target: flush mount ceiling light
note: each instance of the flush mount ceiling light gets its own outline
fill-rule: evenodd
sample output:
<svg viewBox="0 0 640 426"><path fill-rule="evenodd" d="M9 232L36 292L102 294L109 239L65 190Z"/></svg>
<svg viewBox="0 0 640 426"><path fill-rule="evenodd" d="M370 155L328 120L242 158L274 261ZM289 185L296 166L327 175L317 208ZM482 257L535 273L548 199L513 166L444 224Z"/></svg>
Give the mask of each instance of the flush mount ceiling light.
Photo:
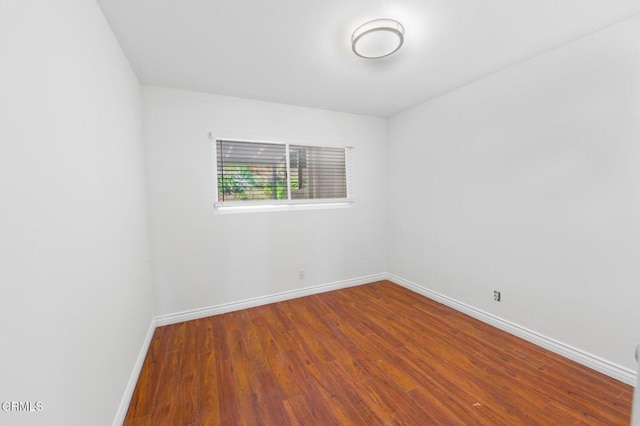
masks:
<svg viewBox="0 0 640 426"><path fill-rule="evenodd" d="M358 27L354 32L351 39L353 52L358 56L369 59L381 58L392 54L398 50L402 45L404 41L404 27L397 21L390 19L377 19L365 23Z"/></svg>

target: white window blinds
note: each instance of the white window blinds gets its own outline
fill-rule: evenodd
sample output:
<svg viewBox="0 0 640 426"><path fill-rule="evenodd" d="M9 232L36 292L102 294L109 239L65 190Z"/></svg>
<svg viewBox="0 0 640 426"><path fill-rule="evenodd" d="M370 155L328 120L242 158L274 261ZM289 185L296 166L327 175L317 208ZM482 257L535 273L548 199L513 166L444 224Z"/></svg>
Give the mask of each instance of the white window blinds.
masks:
<svg viewBox="0 0 640 426"><path fill-rule="evenodd" d="M244 204L248 202L263 204L281 204L305 202L326 202L345 201L349 199L349 171L348 148L323 147L260 142L252 142L228 140L216 140L217 192L218 205L233 204Z"/></svg>
<svg viewBox="0 0 640 426"><path fill-rule="evenodd" d="M276 144L217 140L217 167L218 201L259 200L272 200L287 199L286 145Z"/></svg>
<svg viewBox="0 0 640 426"><path fill-rule="evenodd" d="M289 148L290 166L291 199L347 199L347 177L345 149L321 147L291 145Z"/></svg>

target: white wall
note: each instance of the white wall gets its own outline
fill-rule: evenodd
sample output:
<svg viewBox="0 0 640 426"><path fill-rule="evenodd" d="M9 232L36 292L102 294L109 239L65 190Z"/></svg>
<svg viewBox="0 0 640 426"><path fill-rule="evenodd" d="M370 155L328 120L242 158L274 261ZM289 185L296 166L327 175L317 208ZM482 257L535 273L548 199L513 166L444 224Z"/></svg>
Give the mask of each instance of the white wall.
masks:
<svg viewBox="0 0 640 426"><path fill-rule="evenodd" d="M389 270L393 274L625 367L635 369L633 354L640 330L640 158L640 16L478 81L390 119L390 223ZM493 289L502 291L502 303L492 302Z"/></svg>
<svg viewBox="0 0 640 426"><path fill-rule="evenodd" d="M0 424L103 425L112 423L152 318L148 231L144 178L140 86L95 1L81 0L51 0L12 1L0 0L0 319L2 339L0 345L0 401L42 401L43 412L21 413L0 411Z"/></svg>
<svg viewBox="0 0 640 426"><path fill-rule="evenodd" d="M154 290L158 315L167 314L232 302L385 272L386 176L386 122L382 119L212 95L143 86L143 106L149 170ZM354 146L356 201L352 207L336 209L232 214L217 214L213 206L215 195L211 140L207 137L210 131L221 137L343 146ZM299 268L305 269L306 278L300 281L296 275Z"/></svg>

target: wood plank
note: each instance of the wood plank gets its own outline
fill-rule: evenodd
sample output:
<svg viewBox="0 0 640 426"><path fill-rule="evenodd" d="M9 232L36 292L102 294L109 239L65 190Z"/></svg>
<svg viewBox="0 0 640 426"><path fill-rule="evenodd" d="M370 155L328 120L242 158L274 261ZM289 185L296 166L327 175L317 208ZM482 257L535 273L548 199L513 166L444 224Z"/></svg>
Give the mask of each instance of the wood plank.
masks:
<svg viewBox="0 0 640 426"><path fill-rule="evenodd" d="M214 346L213 319L209 317L199 320L198 325L197 357L198 364L196 368L197 375L196 377L200 384L197 403L198 413L198 420L197 424L209 425L210 424L220 424L220 420L218 403L220 399L220 393L219 384L216 367L217 359Z"/></svg>
<svg viewBox="0 0 640 426"><path fill-rule="evenodd" d="M180 365L182 353L181 349L181 345L183 341L186 323L182 323L172 326L167 326L165 333L167 337L167 345L161 361L162 368L158 383L155 408L151 415L151 424L168 424L172 423L179 407L175 402L177 391L177 385L180 374Z"/></svg>
<svg viewBox="0 0 640 426"><path fill-rule="evenodd" d="M333 404L323 396L319 390L315 389L308 393L308 398L302 395L298 395L288 399L284 402L286 410L289 416L289 422L294 425L306 426L307 425L342 425L346 424L345 417L340 411L336 411Z"/></svg>
<svg viewBox="0 0 640 426"><path fill-rule="evenodd" d="M176 388L176 394L173 395L174 399L174 404L177 408L174 412L174 416L171 423L175 425L190 425L196 423L198 419L198 399L201 383L198 377L200 373L198 369L199 341L198 331L200 320L185 322L185 332L181 347L180 363Z"/></svg>

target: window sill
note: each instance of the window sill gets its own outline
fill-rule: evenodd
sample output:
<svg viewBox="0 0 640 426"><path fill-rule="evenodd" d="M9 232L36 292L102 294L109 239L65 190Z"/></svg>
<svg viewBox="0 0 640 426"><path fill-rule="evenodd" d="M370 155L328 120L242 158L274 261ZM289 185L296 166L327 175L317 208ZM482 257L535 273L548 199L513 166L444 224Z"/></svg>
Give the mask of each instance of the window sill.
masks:
<svg viewBox="0 0 640 426"><path fill-rule="evenodd" d="M337 201L296 202L278 203L253 203L249 202L229 203L222 203L216 202L214 205L216 214L230 214L245 213L268 212L296 211L305 210L315 210L332 209L347 208L352 206L353 200L350 199Z"/></svg>

